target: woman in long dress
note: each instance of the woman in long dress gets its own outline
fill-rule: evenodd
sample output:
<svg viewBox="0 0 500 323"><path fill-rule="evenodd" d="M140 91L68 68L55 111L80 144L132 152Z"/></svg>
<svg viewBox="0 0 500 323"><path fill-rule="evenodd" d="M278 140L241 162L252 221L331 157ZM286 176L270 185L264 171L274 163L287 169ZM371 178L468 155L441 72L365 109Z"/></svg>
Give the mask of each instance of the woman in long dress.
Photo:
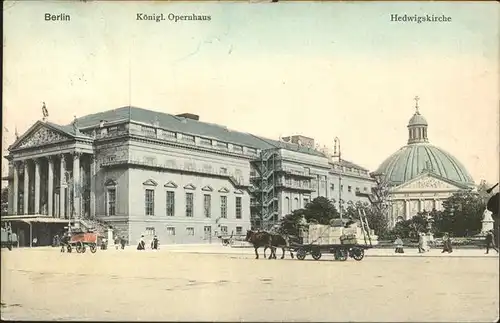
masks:
<svg viewBox="0 0 500 323"><path fill-rule="evenodd" d="M394 243L396 247L395 249L395 253L404 253L403 246L403 241L400 236L397 236L397 237Z"/></svg>
<svg viewBox="0 0 500 323"><path fill-rule="evenodd" d="M145 250L145 248L144 235L141 235L141 237L137 247L137 250Z"/></svg>
<svg viewBox="0 0 500 323"><path fill-rule="evenodd" d="M446 252L450 253L453 252L451 241L451 239L448 233L445 233L444 237L443 235L443 248L442 253Z"/></svg>

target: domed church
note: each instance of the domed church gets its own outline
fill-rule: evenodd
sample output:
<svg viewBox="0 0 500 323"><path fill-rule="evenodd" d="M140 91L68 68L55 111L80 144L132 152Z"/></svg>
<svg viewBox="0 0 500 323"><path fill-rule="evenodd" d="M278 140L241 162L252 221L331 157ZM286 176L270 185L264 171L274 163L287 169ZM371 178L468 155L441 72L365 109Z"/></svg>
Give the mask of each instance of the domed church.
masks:
<svg viewBox="0 0 500 323"><path fill-rule="evenodd" d="M391 205L389 213L389 226L394 226L397 221L406 220L414 216L419 212L442 209L442 202L458 190L475 188L474 180L462 164L453 156L444 150L429 143L428 134L428 124L425 118L419 113L418 98L416 97L416 111L409 121L408 126L408 140L407 145L401 148L385 160L372 175L379 176L389 185L389 201Z"/></svg>

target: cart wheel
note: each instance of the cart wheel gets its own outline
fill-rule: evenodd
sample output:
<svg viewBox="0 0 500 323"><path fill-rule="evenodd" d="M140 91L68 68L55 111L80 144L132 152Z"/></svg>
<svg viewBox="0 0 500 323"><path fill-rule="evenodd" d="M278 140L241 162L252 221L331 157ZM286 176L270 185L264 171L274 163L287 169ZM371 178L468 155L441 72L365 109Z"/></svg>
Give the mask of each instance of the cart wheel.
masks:
<svg viewBox="0 0 500 323"><path fill-rule="evenodd" d="M361 261L364 257L364 249L358 248L353 248L352 253L352 257L357 261Z"/></svg>
<svg viewBox="0 0 500 323"><path fill-rule="evenodd" d="M348 253L346 249L342 248L338 248L340 249L337 249L335 255L335 259L341 261L346 261L348 257Z"/></svg>
<svg viewBox="0 0 500 323"><path fill-rule="evenodd" d="M311 253L312 256L314 260L318 260L320 259L322 255L320 250L313 250Z"/></svg>
<svg viewBox="0 0 500 323"><path fill-rule="evenodd" d="M95 244L91 244L90 247L90 249L91 253L95 253L97 250L97 246Z"/></svg>
<svg viewBox="0 0 500 323"><path fill-rule="evenodd" d="M302 260L304 260L306 256L306 253L304 249L298 249L296 253L296 255L297 259Z"/></svg>
<svg viewBox="0 0 500 323"><path fill-rule="evenodd" d="M86 247L84 244L81 249L81 253L85 253L86 251Z"/></svg>

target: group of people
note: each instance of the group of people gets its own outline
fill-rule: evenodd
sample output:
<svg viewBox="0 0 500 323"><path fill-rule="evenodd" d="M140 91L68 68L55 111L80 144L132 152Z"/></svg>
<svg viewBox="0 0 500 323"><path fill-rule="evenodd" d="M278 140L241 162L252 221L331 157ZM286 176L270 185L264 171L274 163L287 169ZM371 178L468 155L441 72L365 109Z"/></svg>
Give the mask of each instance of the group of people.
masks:
<svg viewBox="0 0 500 323"><path fill-rule="evenodd" d="M494 249L497 253L499 252L498 248L495 244L493 230L486 231L485 241L486 249L486 254L488 254L490 249ZM427 235L423 233L419 233L419 238L418 249L419 253L422 253L430 251L429 241ZM447 233L445 233L442 239L443 241L443 248L441 253L452 253L453 249L450 235ZM404 245L403 241L399 235L398 235L394 243L395 247L395 253L404 253Z"/></svg>
<svg viewBox="0 0 500 323"><path fill-rule="evenodd" d="M159 248L159 240L155 234L153 238L151 241L150 245L152 250L158 250ZM147 249L145 247L144 234L143 236L142 234L137 247L137 250L143 250Z"/></svg>

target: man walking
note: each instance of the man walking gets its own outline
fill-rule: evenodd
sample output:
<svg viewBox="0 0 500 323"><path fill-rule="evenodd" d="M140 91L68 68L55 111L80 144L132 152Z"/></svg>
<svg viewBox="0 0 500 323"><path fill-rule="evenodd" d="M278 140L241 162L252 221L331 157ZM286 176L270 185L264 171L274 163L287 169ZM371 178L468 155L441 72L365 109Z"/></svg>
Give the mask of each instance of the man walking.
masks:
<svg viewBox="0 0 500 323"><path fill-rule="evenodd" d="M489 230L486 235L486 240L485 238L486 246L486 254L488 254L490 248L494 250L498 253L499 251L497 247L495 245L493 233L493 230Z"/></svg>

